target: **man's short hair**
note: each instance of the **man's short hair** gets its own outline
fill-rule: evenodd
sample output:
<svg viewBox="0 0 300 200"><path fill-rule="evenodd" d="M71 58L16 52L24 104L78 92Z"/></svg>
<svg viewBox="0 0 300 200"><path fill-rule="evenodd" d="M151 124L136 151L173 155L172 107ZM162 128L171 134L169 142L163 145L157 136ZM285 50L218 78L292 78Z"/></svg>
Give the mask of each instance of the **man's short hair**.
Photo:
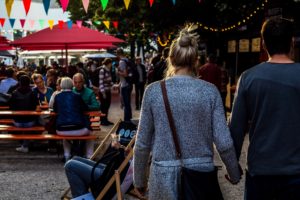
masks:
<svg viewBox="0 0 300 200"><path fill-rule="evenodd" d="M124 52L122 48L118 48L116 51L116 54L119 55L124 55Z"/></svg>
<svg viewBox="0 0 300 200"><path fill-rule="evenodd" d="M6 71L6 75L8 78L12 78L14 74L15 71L14 70L12 67L9 67Z"/></svg>
<svg viewBox="0 0 300 200"><path fill-rule="evenodd" d="M294 32L294 26L292 21L287 19L281 18L275 17L277 18L271 18L265 21L262 27L261 32L262 37L265 45L265 47L269 54L271 56L275 54L289 54L291 47L292 39Z"/></svg>
<svg viewBox="0 0 300 200"><path fill-rule="evenodd" d="M73 81L74 79L74 78L78 77L79 78L83 81L85 81L83 74L78 72L79 73L74 74L73 77Z"/></svg>

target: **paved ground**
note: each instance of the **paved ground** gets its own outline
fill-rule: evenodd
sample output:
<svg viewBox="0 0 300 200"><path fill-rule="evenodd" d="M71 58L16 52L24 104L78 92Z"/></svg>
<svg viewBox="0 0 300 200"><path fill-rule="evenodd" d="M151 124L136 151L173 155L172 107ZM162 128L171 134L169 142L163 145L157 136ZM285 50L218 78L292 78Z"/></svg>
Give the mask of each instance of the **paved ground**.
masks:
<svg viewBox="0 0 300 200"><path fill-rule="evenodd" d="M58 200L65 189L68 185L61 160L61 155L59 158L56 154L52 154L45 151L46 144L40 143L35 143L33 150L27 154L18 153L14 150L19 144L15 141L0 141L0 200L31 200L35 199L46 200ZM226 182L224 178L225 171L223 166L219 174L220 185L224 195L225 200L238 200L242 199L244 179L237 185L233 186ZM111 121L116 121L120 118L123 118L123 111L121 110L119 100L116 93L113 99L113 103L111 108L109 117ZM133 111L134 118L139 118L139 111ZM222 165L219 159L218 155L216 155L216 165ZM111 127L102 127L102 133L104 133ZM242 163L244 163L245 153L242 156Z"/></svg>

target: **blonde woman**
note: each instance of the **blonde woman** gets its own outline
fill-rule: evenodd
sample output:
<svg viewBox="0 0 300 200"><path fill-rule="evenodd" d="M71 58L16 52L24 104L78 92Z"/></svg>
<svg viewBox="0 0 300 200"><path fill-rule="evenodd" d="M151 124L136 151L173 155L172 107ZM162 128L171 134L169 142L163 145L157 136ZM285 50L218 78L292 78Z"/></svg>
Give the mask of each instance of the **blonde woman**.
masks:
<svg viewBox="0 0 300 200"><path fill-rule="evenodd" d="M229 176L229 180L233 183L237 183L240 179L240 174L233 144L226 122L221 98L217 88L214 85L199 79L195 76L198 59L198 48L197 35L193 33L193 27L186 27L180 32L178 37L173 42L170 48L168 63L167 77L165 80L167 92L182 154L182 159L184 166L190 169L203 172L211 172L215 170L213 159L214 149L213 145L214 143L227 169ZM179 196L179 189L180 184L179 179L180 162L176 157L176 153L171 131L164 104L160 82L156 82L147 86L144 96L142 104L140 121L137 133L137 139L134 151L134 186L139 193L143 194L147 185L147 181L146 172L150 153L152 150L152 160L150 168L149 183L149 200L176 200Z"/></svg>

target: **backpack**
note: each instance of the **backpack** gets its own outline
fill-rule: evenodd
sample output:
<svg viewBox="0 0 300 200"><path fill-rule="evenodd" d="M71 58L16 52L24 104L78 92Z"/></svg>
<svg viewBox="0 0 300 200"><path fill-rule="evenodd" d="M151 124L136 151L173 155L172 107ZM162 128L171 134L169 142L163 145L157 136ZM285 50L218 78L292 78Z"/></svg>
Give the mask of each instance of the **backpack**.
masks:
<svg viewBox="0 0 300 200"><path fill-rule="evenodd" d="M134 63L131 60L127 59L122 59L126 64L127 75L128 73L127 77L125 77L126 82L130 84L135 84L137 81L137 72L136 72Z"/></svg>

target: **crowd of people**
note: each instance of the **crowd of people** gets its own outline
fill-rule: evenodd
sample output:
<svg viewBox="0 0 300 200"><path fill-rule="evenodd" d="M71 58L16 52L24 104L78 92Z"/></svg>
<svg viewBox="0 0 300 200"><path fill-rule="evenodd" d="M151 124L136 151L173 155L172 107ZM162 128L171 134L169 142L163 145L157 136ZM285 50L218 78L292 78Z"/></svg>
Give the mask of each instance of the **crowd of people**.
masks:
<svg viewBox="0 0 300 200"><path fill-rule="evenodd" d="M228 123L226 117L226 103L228 76L222 60L214 55L208 55L206 64L199 63L198 36L194 26L188 26L181 30L178 37L174 39L170 47L164 49L161 55L156 56L142 64L142 60L139 56L134 60L128 59L121 48L116 49L118 63L114 76L112 72L112 60L108 58L104 59L101 66L86 66L82 63L78 63L75 68L64 69L55 64L44 72L37 70L33 71L27 70L17 71L13 68L6 68L6 78L0 82L0 93L11 94L8 104L12 110L35 110L38 105L48 104L58 115L56 122L56 133L62 135L87 135L91 133L90 121L83 113L89 110L101 110L106 116L101 119L101 124L105 126L114 124L109 119L109 109L111 102L111 90L117 87L120 91L120 99L124 112L124 121L130 122L132 118L131 95L134 85L136 94L135 99L136 110L141 110L134 150L133 169L133 184L138 195L142 197L148 188L148 199L178 199L180 195L181 176L180 170L184 167L207 174L216 170L213 159L215 146L228 172L226 179L232 184L237 184L244 172L238 164L245 135L249 132L249 143L246 175L245 200L300 199L300 171L298 131L300 117L298 109L300 80L298 74L300 65L292 60L290 56L293 33L293 23L287 19L271 18L264 23L261 31L264 47L270 59L244 72L239 79L232 111ZM74 198L88 191L90 180L90 170L94 162L77 157L66 163L66 171ZM15 117L14 126L26 127L34 125L37 120L33 117ZM71 156L69 142L63 141L65 161L69 160ZM86 158L92 156L94 143L90 142L86 147ZM18 151L28 152L28 143L23 142ZM98 177L104 170L106 165L101 165L97 170ZM79 172L81 176L77 185L73 183ZM81 172L80 166L88 169L86 174ZM97 76L91 76L92 72L97 72ZM178 156L178 145L182 150ZM149 170L149 157L151 161Z"/></svg>

